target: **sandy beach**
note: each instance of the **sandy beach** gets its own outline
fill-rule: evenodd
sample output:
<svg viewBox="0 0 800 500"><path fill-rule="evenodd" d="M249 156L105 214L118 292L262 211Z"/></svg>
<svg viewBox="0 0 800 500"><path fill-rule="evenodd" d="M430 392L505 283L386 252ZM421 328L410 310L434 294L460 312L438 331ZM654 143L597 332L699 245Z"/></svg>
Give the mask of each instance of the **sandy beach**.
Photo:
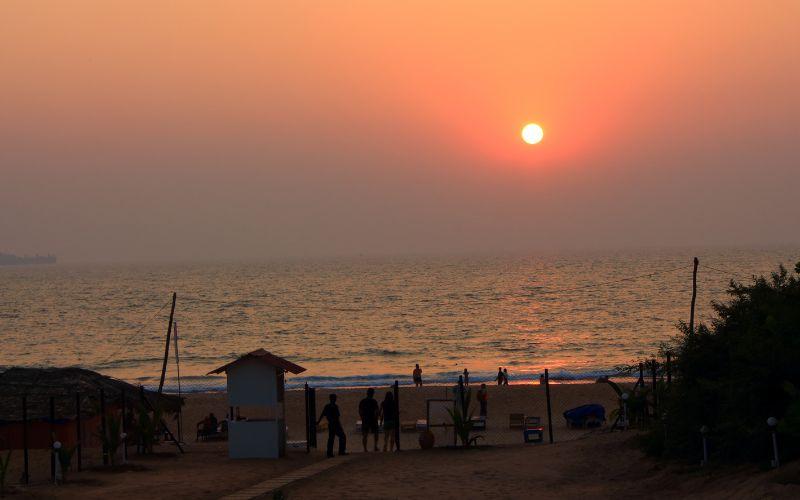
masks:
<svg viewBox="0 0 800 500"><path fill-rule="evenodd" d="M521 442L521 431L509 428L509 413L522 413L528 416L538 416L546 420L546 400L544 386L526 384L505 386L487 385L489 396L486 438L482 444L513 444ZM551 393L554 440L559 441L574 439L587 433L584 429L567 429L562 414L565 410L587 403L597 403L605 406L607 414L617 407L617 396L608 384L587 383L583 384L551 384ZM317 414L329 400L329 394L336 392L345 432L348 436L348 449L355 452L361 451L360 432L356 432L356 422L358 418L358 403L365 396L366 388L345 389L317 389ZM431 399L452 399L452 386L430 386L419 388L405 386L400 388L400 422L412 422L426 418L426 400ZM184 416L184 427L191 431L200 420L211 411L220 419L229 411L224 393L188 394ZM293 390L286 393L286 414L289 440L305 440L304 407L304 391ZM401 448L418 449L418 433L404 431L401 435ZM444 433L436 432L437 440L448 439L447 443L437 441L437 445L452 444L452 432L447 439ZM376 400L381 401L390 387L376 387ZM474 397L480 385L472 385L474 412L478 415L478 407ZM324 446L327 433L319 433L319 447ZM194 439L187 434L184 439Z"/></svg>
<svg viewBox="0 0 800 500"><path fill-rule="evenodd" d="M562 498L628 496L658 492L666 496L678 497L703 491L702 496L724 496L741 491L757 492L757 496L790 496L800 492L797 486L775 483L775 473L759 474L749 471L740 482L734 471L698 472L697 467L656 465L631 444L635 431L607 433L608 427L592 430L566 430L561 413L565 408L594 401L612 409L617 398L607 384L568 384L551 386L553 404L555 445L522 443L521 431L508 429L508 412L544 415L544 388L535 384L489 388L489 431L484 446L468 451L439 447L433 450L420 450L415 432L402 434L402 453L357 453L353 460L313 478L289 485L284 491L289 498L393 498L408 497L481 498L485 497L522 498L536 494ZM153 498L217 498L324 459L325 433L319 435L320 448L307 454L304 449L293 449L281 460L229 460L225 442L194 442L193 424L210 411L223 416L226 411L225 393L188 394L184 414L186 454L176 454L173 445L160 445L155 456L142 457L131 453L128 465L107 469L95 466L83 472L71 474L69 484L56 487L48 484L49 470L46 452L34 453L32 464L33 486L14 488L13 498ZM446 387L401 387L401 419L424 418L425 399L444 397ZM357 403L363 396L364 389L337 389L350 451L359 452L362 447L354 428ZM290 440L303 439L303 391L287 391L287 415ZM17 455L8 477L18 479L20 459ZM317 397L319 409L330 391L321 389ZM796 469L783 469L779 478L797 473Z"/></svg>

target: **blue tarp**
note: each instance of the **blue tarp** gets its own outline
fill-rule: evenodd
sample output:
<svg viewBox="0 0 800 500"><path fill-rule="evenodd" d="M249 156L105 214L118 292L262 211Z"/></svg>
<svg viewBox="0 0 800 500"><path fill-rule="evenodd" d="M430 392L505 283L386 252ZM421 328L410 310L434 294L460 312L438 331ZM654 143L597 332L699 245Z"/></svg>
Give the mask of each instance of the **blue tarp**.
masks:
<svg viewBox="0 0 800 500"><path fill-rule="evenodd" d="M605 410L603 406L599 404L587 404L565 411L563 415L569 425L584 425L586 421L589 417L601 421L605 421Z"/></svg>

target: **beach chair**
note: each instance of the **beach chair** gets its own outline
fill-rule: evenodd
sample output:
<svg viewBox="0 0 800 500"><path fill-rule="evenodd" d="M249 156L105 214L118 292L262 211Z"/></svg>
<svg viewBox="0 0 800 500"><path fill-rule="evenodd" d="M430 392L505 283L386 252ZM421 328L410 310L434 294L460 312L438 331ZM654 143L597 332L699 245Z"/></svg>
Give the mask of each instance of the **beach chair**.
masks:
<svg viewBox="0 0 800 500"><path fill-rule="evenodd" d="M509 416L509 429L523 429L525 425L525 415L522 413L511 413Z"/></svg>
<svg viewBox="0 0 800 500"><path fill-rule="evenodd" d="M415 424L417 432L418 431L424 431L428 429L427 419L418 419Z"/></svg>
<svg viewBox="0 0 800 500"><path fill-rule="evenodd" d="M486 431L486 416L474 416L471 418L472 426L472 431Z"/></svg>
<svg viewBox="0 0 800 500"><path fill-rule="evenodd" d="M523 431L524 443L541 443L543 440L543 432L544 428L541 424L541 418L536 416L525 417L525 423Z"/></svg>

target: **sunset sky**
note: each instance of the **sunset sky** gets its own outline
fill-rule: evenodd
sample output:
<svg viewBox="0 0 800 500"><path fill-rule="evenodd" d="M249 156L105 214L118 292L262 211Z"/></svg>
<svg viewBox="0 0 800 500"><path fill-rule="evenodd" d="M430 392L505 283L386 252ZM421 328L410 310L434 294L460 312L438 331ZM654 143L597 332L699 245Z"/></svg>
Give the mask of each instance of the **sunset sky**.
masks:
<svg viewBox="0 0 800 500"><path fill-rule="evenodd" d="M800 161L800 1L520 1L512 2L416 1L62 1L2 0L0 14L0 252L56 253L65 260L251 259L296 256L520 251L670 245L763 245L798 243ZM532 121L546 131L542 144L524 144L519 130Z"/></svg>

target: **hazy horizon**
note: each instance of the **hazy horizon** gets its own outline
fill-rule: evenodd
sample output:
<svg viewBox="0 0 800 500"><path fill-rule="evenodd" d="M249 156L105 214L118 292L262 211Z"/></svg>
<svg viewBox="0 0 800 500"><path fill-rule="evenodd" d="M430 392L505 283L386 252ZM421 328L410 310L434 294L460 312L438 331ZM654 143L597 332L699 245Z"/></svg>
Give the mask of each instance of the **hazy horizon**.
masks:
<svg viewBox="0 0 800 500"><path fill-rule="evenodd" d="M148 4L88 0L65 3L8 1L0 5L0 214L0 250L18 254L53 253L66 262L117 261L214 261L431 254L482 254L591 249L798 246L800 205L797 201L800 89L800 2L672 2L542 3L506 2L484 5L459 2L386 4L354 1L313 4L203 1ZM535 147L522 143L518 131L529 121L543 125L544 141Z"/></svg>

